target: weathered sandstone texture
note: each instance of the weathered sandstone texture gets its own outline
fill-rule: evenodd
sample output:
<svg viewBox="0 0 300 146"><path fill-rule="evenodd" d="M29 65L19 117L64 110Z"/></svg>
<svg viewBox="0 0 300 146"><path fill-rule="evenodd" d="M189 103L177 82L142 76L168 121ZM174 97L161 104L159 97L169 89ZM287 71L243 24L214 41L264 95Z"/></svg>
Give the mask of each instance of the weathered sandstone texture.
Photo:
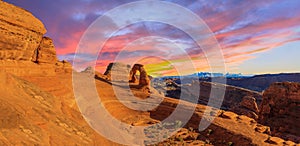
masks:
<svg viewBox="0 0 300 146"><path fill-rule="evenodd" d="M39 46L42 40L43 36L46 32L46 30L42 22L36 18L29 12L23 9L7 3L2 1L0 1L0 40L0 60L24 60L28 61L32 60L35 51Z"/></svg>
<svg viewBox="0 0 300 146"><path fill-rule="evenodd" d="M114 62L116 63L111 63L108 65L106 70L104 74L107 78L107 80L120 81L122 81L127 82L129 77L130 65L122 64L124 63Z"/></svg>
<svg viewBox="0 0 300 146"><path fill-rule="evenodd" d="M37 62L38 63L48 63L53 64L57 62L56 52L52 39L48 37L43 37L43 38L40 45L36 51L34 52L37 54L34 54L35 59L33 61Z"/></svg>
<svg viewBox="0 0 300 146"><path fill-rule="evenodd" d="M258 114L259 110L257 105L256 100L254 97L250 96L247 96L243 97L241 102L237 105L231 108L230 110L233 111L238 114L245 115L252 118L257 120L258 118Z"/></svg>
<svg viewBox="0 0 300 146"><path fill-rule="evenodd" d="M51 38L44 37L46 30L42 22L31 14L31 13L23 9L7 3L0 0L0 69L5 71L5 72L14 74L20 76L52 76L59 72L68 73L72 72L72 67L68 62L64 61L60 62L57 58L55 48Z"/></svg>
<svg viewBox="0 0 300 146"><path fill-rule="evenodd" d="M259 117L259 122L266 125L271 127L271 134L288 139L293 141L300 142L300 87L300 83L286 82L280 83L273 83L268 89L264 91L263 96L263 100L261 105L261 109Z"/></svg>

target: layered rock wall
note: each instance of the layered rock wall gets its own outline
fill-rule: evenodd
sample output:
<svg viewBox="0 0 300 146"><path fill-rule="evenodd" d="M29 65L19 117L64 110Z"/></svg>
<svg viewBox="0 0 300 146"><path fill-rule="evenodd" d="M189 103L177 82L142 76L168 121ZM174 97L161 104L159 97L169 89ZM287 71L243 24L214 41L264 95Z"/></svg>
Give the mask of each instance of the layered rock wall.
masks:
<svg viewBox="0 0 300 146"><path fill-rule="evenodd" d="M46 32L46 30L42 22L36 18L29 12L23 9L7 3L0 1L0 40L0 60L22 60L31 61L33 57L35 51L41 43L43 36Z"/></svg>
<svg viewBox="0 0 300 146"><path fill-rule="evenodd" d="M48 37L43 37L43 38L39 46L36 50L34 56L33 61L37 63L47 63L54 64L56 63L58 59L57 60L56 52L52 39Z"/></svg>
<svg viewBox="0 0 300 146"><path fill-rule="evenodd" d="M42 22L31 14L31 13L23 9L7 3L0 0L0 69L13 74L20 76L50 75L54 75L59 72L71 72L72 68L70 64L65 61L59 62L57 58L55 48L51 39L52 38L44 37L46 30Z"/></svg>

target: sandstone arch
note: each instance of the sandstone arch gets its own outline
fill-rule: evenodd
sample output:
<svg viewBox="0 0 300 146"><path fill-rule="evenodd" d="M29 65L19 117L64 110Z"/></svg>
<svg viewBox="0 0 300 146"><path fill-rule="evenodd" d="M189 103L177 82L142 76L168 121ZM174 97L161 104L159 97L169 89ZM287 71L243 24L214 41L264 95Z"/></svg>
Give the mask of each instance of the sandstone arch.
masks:
<svg viewBox="0 0 300 146"><path fill-rule="evenodd" d="M140 64L135 64L132 68L130 72L130 78L129 82L134 83L138 82L137 81L136 74L138 70L140 73L139 82L139 86L149 86L150 84L150 80L146 71L144 68L144 66Z"/></svg>

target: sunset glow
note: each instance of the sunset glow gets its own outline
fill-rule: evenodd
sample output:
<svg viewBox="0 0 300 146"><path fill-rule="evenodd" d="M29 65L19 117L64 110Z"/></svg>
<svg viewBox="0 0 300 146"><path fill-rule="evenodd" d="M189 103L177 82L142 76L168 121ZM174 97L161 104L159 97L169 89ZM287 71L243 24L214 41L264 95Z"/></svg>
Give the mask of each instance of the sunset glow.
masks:
<svg viewBox="0 0 300 146"><path fill-rule="evenodd" d="M300 1L212 1L188 1L170 0L170 1L187 8L195 13L203 19L214 33L222 49L228 72L251 74L259 73L292 72L299 72L300 68L295 66L291 66L290 62L300 62L300 58L293 54L300 54L300 9L298 8ZM34 3L30 3L20 0L4 0L29 10L37 17L43 21L48 31L47 35L54 39L55 44L59 59L63 59L72 62L73 57L79 41L84 32L92 22L109 10L119 5L127 3L132 1L124 0L120 1L114 0L83 0L73 1L69 0L61 1L52 1L48 0L42 1L34 0ZM102 49L97 64L96 69L103 73L108 63L112 62L119 52L133 42L143 37L156 36L162 36L179 44L191 58L199 58L193 60L197 71L210 71L203 52L193 41L188 35L174 27L166 24L151 22L144 22L131 25L122 29L111 37ZM181 57L183 55L175 52L175 56L170 60L166 60L153 57L145 58L141 60L151 75L176 75L177 73L171 63L184 64L187 58ZM156 40L151 42L146 43L147 45L138 44L127 51L128 56L127 59L135 59L149 54L174 52L171 47L160 40ZM280 54L282 50L286 50L283 56L287 59L273 59ZM267 62L272 59L268 66L264 66L260 65L261 59ZM80 54L84 60L90 57L88 56L96 54ZM156 46L162 52L152 52ZM125 57L122 61L126 62ZM167 13L165 17L169 17Z"/></svg>

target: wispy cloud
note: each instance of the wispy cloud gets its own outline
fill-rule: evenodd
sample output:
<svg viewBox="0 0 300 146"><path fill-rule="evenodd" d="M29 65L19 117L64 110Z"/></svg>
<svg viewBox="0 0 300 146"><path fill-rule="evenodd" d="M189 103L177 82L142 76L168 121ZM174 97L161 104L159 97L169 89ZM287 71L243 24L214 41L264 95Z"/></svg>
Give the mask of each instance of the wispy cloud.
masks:
<svg viewBox="0 0 300 146"><path fill-rule="evenodd" d="M197 1L167 0L183 6L193 11L203 19L214 33L223 50L225 62L229 70L238 70L240 64L248 60L255 58L257 54L268 51L288 43L300 40L300 9L298 8L300 1L295 0L285 1L241 1L237 0L227 1L220 0L214 1L209 1L201 0ZM102 71L104 70L106 65L110 62L121 52L127 57L120 58L123 62L141 58L142 56L163 54L165 56L172 55L166 60L153 57L140 60L148 69L153 74L167 75L176 74L176 69L172 68L170 64L172 62L180 63L184 64L189 58L184 57L184 52L171 50L175 48L168 43L157 40L147 40L141 41L133 47L126 48L130 50L123 50L127 46L141 38L151 36L161 36L173 41L183 48L190 57L198 59L192 59L198 71L209 70L210 67L205 58L205 54L186 33L166 24L150 22L146 22L131 25L121 30L109 39L99 54L81 54L81 59L89 61L89 55L99 55L97 63L97 68ZM32 12L45 23L48 30L47 35L53 38L60 58L70 60L74 54L79 41L84 32L91 23L98 17L110 9L132 1L128 0L81 0L77 1L65 0L52 1L48 0L42 1L35 0L31 3L20 0L11 1L5 0L25 8ZM106 28L102 28L104 32Z"/></svg>

